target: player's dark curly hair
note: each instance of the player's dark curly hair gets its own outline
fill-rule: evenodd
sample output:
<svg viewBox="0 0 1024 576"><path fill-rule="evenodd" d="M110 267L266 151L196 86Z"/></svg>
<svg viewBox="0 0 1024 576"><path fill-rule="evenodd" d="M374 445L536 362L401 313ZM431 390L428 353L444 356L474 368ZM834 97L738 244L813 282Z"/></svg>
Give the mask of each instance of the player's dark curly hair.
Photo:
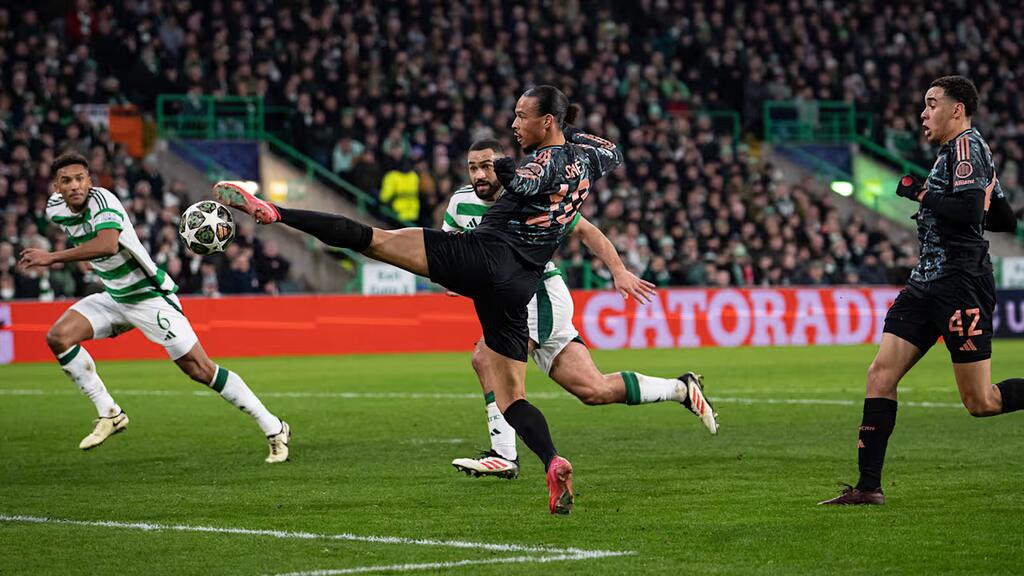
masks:
<svg viewBox="0 0 1024 576"><path fill-rule="evenodd" d="M505 150L501 143L497 140L493 138L483 138L473 142L469 147L469 151L491 150L497 154L505 155Z"/></svg>
<svg viewBox="0 0 1024 576"><path fill-rule="evenodd" d="M938 87L942 88L947 96L955 101L964 104L965 113L967 117L972 117L978 108L979 95L976 87L972 81L965 77L957 75L951 75L938 78L931 83L930 87Z"/></svg>
<svg viewBox="0 0 1024 576"><path fill-rule="evenodd" d="M575 123L581 111L581 107L576 104L570 104L568 98L558 89L549 85L540 85L527 90L522 96L535 98L537 102L539 115L552 114L560 127Z"/></svg>
<svg viewBox="0 0 1024 576"><path fill-rule="evenodd" d="M60 169L68 166L79 165L83 166L88 172L89 168L89 164L87 159L79 152L72 150L67 150L59 155L53 162L50 170L52 175L55 176Z"/></svg>

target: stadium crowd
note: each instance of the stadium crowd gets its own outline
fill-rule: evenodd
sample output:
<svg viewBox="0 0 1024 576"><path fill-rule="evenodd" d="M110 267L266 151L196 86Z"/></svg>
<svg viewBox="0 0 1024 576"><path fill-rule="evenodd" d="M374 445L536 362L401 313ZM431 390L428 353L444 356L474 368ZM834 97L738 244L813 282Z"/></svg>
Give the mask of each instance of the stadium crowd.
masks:
<svg viewBox="0 0 1024 576"><path fill-rule="evenodd" d="M135 231L154 258L177 282L181 292L214 295L222 293L275 292L286 279L289 266L272 242L261 243L254 235L252 224L239 226L238 239L223 256L203 259L188 252L178 238L177 230L182 200L187 197L181 180L166 181L151 157L139 162L127 156L122 146L113 143L106 131L95 129L83 114L75 114L65 83L50 83L51 93L45 83L26 85L24 90L0 93L0 300L74 297L102 289L86 264L55 265L48 270L19 271L15 267L20 251L27 248L62 249L69 247L63 233L45 218L45 207L51 191L50 163L59 151L73 147L88 158L95 185L106 187L118 195L135 226Z"/></svg>
<svg viewBox="0 0 1024 576"><path fill-rule="evenodd" d="M921 94L931 78L954 71L974 78L984 98L977 124L991 143L1004 188L1016 192L1024 149L1024 98L1019 94L1024 7L984 0L933 11L922 6L870 0L861 3L645 0L634 2L568 2L406 1L398 3L245 0L117 2L79 0L59 19L50 21L29 10L0 10L0 210L4 210L3 285L42 283L9 272L7 253L35 241L60 242L39 223L38 208L45 194L46 166L56 147L75 146L87 152L101 181L122 195L158 258L179 269L185 291L274 290L277 280L250 270L268 248L242 229L238 246L217 265L186 257L174 238L176 183L156 185L146 165L138 166L73 113L73 103L130 103L151 111L158 93L262 96L272 108L291 111L268 118L268 126L317 161L389 204L404 220L437 227L449 193L464 182L463 153L474 138L495 135L513 149L508 128L517 95L529 84L554 83L585 108L584 128L618 142L626 150L626 167L595 186L587 216L606 231L632 268L658 284L753 285L902 282L916 261L916 247L903 228L838 215L827 192L814 182L787 184L725 126L700 110L739 110L745 133L758 135L763 101L777 99L845 100L876 114L876 140L926 166L933 154L917 130ZM584 249L570 241L561 252L573 285L608 279L600 265L584 273ZM65 295L74 281L50 281L54 294Z"/></svg>

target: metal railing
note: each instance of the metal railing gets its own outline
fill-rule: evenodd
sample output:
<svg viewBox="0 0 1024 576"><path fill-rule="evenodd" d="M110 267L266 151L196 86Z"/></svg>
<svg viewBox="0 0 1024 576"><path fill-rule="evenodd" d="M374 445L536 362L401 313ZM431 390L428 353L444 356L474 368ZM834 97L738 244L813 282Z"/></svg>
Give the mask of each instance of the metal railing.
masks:
<svg viewBox="0 0 1024 576"><path fill-rule="evenodd" d="M258 140L264 131L265 108L263 98L235 96L224 96L220 97L162 94L157 97L156 108L156 117L158 129L162 136L186 139Z"/></svg>
<svg viewBox="0 0 1024 576"><path fill-rule="evenodd" d="M187 147L186 140L253 140L266 142L270 148L301 168L305 172L307 180L320 180L350 195L361 215L373 213L402 226L413 226L411 222L400 219L391 207L382 203L375 197L344 179L267 130L266 123L267 115L271 113L283 116L289 110L282 107L266 107L262 98L234 96L223 97L162 94L157 97L156 119L159 137L172 140ZM195 157L201 162L209 164L209 159L196 152Z"/></svg>
<svg viewBox="0 0 1024 576"><path fill-rule="evenodd" d="M862 136L857 135L852 139L852 143L856 144L869 152L873 155L880 158L893 165L899 167L900 171L905 174L913 174L923 178L928 176L930 171L910 161L900 157L888 149Z"/></svg>
<svg viewBox="0 0 1024 576"><path fill-rule="evenodd" d="M741 140L741 118L738 112L731 110L696 110L690 114L696 118L705 117L710 118L713 124L718 127L724 127L732 136L732 142L733 146L737 145Z"/></svg>
<svg viewBox="0 0 1024 576"><path fill-rule="evenodd" d="M379 200L339 176L281 139L268 132L264 132L261 139L273 150L301 165L308 180L321 179L349 193L352 197L360 214L367 214L373 209L385 217L406 227L415 226L415 224L401 219L390 206L380 203Z"/></svg>
<svg viewBox="0 0 1024 576"><path fill-rule="evenodd" d="M807 100L808 101L766 101L763 106L764 141L771 143L836 143L849 141L857 132L857 115L853 106L847 102Z"/></svg>

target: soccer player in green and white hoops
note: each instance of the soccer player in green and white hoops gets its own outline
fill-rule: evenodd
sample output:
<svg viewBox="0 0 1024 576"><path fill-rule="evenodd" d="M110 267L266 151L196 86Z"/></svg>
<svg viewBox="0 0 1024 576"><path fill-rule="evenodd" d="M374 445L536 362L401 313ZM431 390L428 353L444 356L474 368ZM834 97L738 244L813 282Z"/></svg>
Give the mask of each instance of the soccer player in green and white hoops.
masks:
<svg viewBox="0 0 1024 576"><path fill-rule="evenodd" d="M562 387L588 405L623 403L634 405L672 400L679 402L696 414L712 434L718 433L714 410L703 395L701 378L690 371L677 378L659 378L633 372L601 373L572 323L573 303L570 293L557 267L549 261L535 295L528 305L529 351L538 367ZM501 143L492 139L482 139L471 146L467 156L470 184L453 192L444 216L443 231L461 232L473 229L501 194L502 188L493 170L493 160L505 156ZM491 449L473 458L456 458L451 464L457 469L476 476L516 477L519 471L515 431L506 421L495 403L491 372L479 350L479 342L473 356L473 366L483 387ZM616 287L624 297L632 296L640 303L646 303L654 292L653 285L638 278L626 269L611 243L601 231L577 214L570 227L572 235L579 237L583 244L612 271Z"/></svg>
<svg viewBox="0 0 1024 576"><path fill-rule="evenodd" d="M110 436L124 430L128 424L128 417L107 391L93 360L80 343L89 339L113 337L137 327L151 341L164 347L172 360L191 378L214 389L226 400L253 418L267 437L269 446L268 464L288 460L289 426L268 411L239 375L215 364L203 350L175 294L177 286L154 262L141 243L118 197L104 188L93 187L85 157L75 152L67 152L57 157L52 166L54 194L49 199L46 210L47 217L64 230L73 248L52 253L34 248L23 251L19 263L20 268L46 267L56 263L88 261L104 286L104 292L90 295L78 301L57 320L46 336L47 343L64 371L94 404L99 415L93 432L82 440L79 446L84 451L99 445Z"/></svg>

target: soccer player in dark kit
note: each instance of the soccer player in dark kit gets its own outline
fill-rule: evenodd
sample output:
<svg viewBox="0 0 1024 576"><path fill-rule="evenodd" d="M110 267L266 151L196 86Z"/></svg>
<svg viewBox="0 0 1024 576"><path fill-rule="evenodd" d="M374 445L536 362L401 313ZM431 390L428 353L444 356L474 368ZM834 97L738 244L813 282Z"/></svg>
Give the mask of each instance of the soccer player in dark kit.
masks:
<svg viewBox="0 0 1024 576"><path fill-rule="evenodd" d="M578 111L556 87L538 86L526 91L517 102L513 127L517 141L529 155L519 167L509 157L494 161L494 169L505 191L474 230L462 234L419 228L388 230L372 228L344 216L284 208L258 199L233 183L218 183L213 190L218 199L251 215L262 224L280 222L314 236L328 245L348 248L432 280L450 290L472 299L485 336L481 354L495 371L495 400L506 420L546 467L550 512L568 514L572 508L572 465L556 452L544 415L525 399L525 373L528 347L527 306L540 282L544 267L564 238L587 195L592 182L614 170L624 158L611 142L570 128Z"/></svg>
<svg viewBox="0 0 1024 576"><path fill-rule="evenodd" d="M921 205L915 216L921 248L919 264L887 313L882 340L877 355L868 370L866 393L858 444L859 481L855 487L847 487L840 496L820 503L827 505L878 505L886 502L881 487L881 474L887 443L895 425L898 382L935 343L941 335L952 359L954 376L963 404L971 415L982 418L1024 409L1024 378L1013 378L991 385L991 344L996 297L991 263L984 231L1015 232L1016 220L1000 186L989 147L970 121L978 106L979 95L972 81L958 75L937 78L926 92L921 117L925 137L940 148L936 162L924 184L909 176L902 177L896 193Z"/></svg>

